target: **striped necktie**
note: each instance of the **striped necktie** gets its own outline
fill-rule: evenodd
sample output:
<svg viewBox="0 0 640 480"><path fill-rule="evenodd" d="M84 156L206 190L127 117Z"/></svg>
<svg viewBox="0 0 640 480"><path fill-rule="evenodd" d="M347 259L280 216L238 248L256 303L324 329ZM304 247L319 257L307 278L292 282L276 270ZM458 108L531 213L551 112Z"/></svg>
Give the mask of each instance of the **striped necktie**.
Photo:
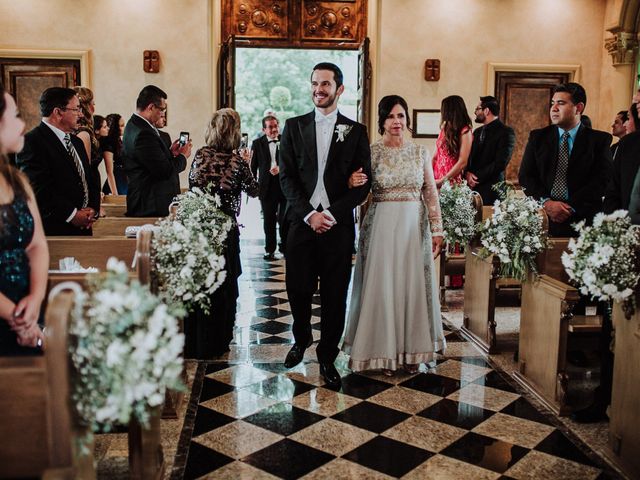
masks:
<svg viewBox="0 0 640 480"><path fill-rule="evenodd" d="M83 188L83 201L82 208L87 207L88 203L88 187L85 175L84 169L82 166L80 158L75 148L71 142L68 132L64 137L64 141L67 151L69 155L72 159L79 175L81 179Z"/></svg>
<svg viewBox="0 0 640 480"><path fill-rule="evenodd" d="M559 150L557 168L555 177L551 191L551 196L553 199L564 200L568 200L568 192L567 177L569 158L569 149L568 140L570 135L569 132L564 132L561 139Z"/></svg>

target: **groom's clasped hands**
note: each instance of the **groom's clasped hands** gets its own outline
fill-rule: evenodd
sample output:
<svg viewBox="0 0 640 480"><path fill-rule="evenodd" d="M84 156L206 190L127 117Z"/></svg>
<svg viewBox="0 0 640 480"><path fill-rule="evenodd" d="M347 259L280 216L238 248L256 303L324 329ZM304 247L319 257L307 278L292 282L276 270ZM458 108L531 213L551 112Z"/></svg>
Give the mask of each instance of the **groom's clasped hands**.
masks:
<svg viewBox="0 0 640 480"><path fill-rule="evenodd" d="M309 225L315 233L324 233L329 230L332 226L336 224L336 221L328 215L323 212L314 212L309 218Z"/></svg>

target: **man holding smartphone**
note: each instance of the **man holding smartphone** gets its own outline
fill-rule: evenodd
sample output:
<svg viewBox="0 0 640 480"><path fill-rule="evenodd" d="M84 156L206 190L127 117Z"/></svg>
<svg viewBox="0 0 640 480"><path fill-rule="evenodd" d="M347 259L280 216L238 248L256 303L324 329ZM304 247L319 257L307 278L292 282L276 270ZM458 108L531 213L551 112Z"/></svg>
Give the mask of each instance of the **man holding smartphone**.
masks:
<svg viewBox="0 0 640 480"><path fill-rule="evenodd" d="M279 128L279 122L275 116L269 115L262 118L262 123L264 135L255 140L252 145L253 156L251 163L251 169L254 176L258 175L259 195L263 216L263 227L265 235L265 253L263 259L268 260L276 260L275 251L277 243L276 223L279 227L280 239L279 250L284 255L287 235L287 225L284 218L286 206L286 200L281 190L279 176L279 143L280 139Z"/></svg>
<svg viewBox="0 0 640 480"><path fill-rule="evenodd" d="M187 159L191 154L191 141L182 146L177 139L168 149L157 128L158 123L164 126L167 94L156 86L148 85L141 91L136 102L136 112L132 115L125 128L123 139L125 159L125 168L129 181L129 187L127 195L127 216L140 217L166 216L171 202L180 191L179 173L186 168Z"/></svg>

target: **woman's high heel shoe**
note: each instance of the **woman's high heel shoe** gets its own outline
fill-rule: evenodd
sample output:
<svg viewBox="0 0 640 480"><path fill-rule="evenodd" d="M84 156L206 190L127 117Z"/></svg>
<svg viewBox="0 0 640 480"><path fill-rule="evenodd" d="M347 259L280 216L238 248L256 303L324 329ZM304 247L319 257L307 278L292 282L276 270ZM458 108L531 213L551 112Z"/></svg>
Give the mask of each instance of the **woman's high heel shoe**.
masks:
<svg viewBox="0 0 640 480"><path fill-rule="evenodd" d="M382 373L386 376L390 377L394 375L394 371L389 369L382 369Z"/></svg>
<svg viewBox="0 0 640 480"><path fill-rule="evenodd" d="M404 367L406 372L410 374L415 374L418 372L419 368L419 364L405 364Z"/></svg>

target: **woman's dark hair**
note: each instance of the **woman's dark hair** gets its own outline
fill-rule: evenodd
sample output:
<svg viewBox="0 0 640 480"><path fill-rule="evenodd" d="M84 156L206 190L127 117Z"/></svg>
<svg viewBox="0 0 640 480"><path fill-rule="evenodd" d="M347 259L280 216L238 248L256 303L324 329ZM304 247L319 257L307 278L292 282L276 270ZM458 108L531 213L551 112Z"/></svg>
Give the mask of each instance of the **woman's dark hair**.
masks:
<svg viewBox="0 0 640 480"><path fill-rule="evenodd" d="M108 142L118 151L113 151L114 155L119 155L121 147L120 136L120 128L119 123L122 116L116 113L112 113L107 115L106 119L109 130L107 136Z"/></svg>
<svg viewBox="0 0 640 480"><path fill-rule="evenodd" d="M93 129L95 134L97 135L97 131L101 129L103 122L106 122L106 118L100 115L94 115L93 118Z"/></svg>
<svg viewBox="0 0 640 480"><path fill-rule="evenodd" d="M458 156L460 149L460 135L465 127L471 128L472 123L467 111L463 98L457 95L453 95L443 98L441 105L441 126L444 130L444 145L449 154L454 157Z"/></svg>
<svg viewBox="0 0 640 480"><path fill-rule="evenodd" d="M406 118L407 129L411 132L410 125L410 121L407 103L404 98L398 95L388 95L381 99L378 105L378 131L382 136L384 133L384 124L391 111L396 105L400 105L404 109Z"/></svg>
<svg viewBox="0 0 640 480"><path fill-rule="evenodd" d="M26 179L22 173L10 164L6 155L0 153L0 174L7 183L9 187L13 192L15 198L26 198L27 194L25 186ZM6 103L4 86L0 81L0 121L5 113L7 105ZM2 216L0 216L0 228L2 225Z"/></svg>

